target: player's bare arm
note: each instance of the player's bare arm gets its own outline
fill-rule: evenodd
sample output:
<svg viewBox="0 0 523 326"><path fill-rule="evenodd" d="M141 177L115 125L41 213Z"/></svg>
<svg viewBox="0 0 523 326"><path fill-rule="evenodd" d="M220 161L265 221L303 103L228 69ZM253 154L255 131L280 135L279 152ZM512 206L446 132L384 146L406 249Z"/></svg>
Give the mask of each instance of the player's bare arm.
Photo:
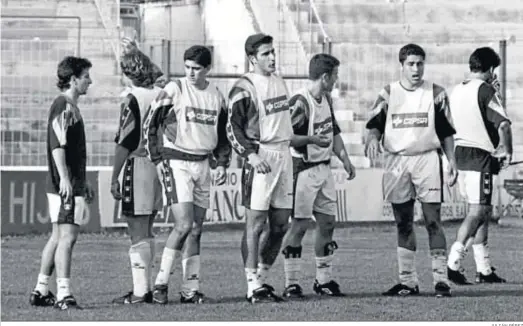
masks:
<svg viewBox="0 0 523 326"><path fill-rule="evenodd" d="M457 181L458 173L454 151L455 146L454 145L454 141L453 136L448 136L443 140L442 145L443 152L444 152L446 156L449 163L449 186L453 186L456 182Z"/></svg>
<svg viewBox="0 0 523 326"><path fill-rule="evenodd" d="M388 101L390 90L390 85L388 85L380 91L376 100L371 110L366 127L368 131L365 147L365 154L372 162L378 157L381 152L380 142L385 129L388 106Z"/></svg>
<svg viewBox="0 0 523 326"><path fill-rule="evenodd" d="M500 140L499 146L496 150L495 156L502 161L503 167L508 167L512 160L513 151L512 136L512 132L510 122L506 120L502 122L498 128L498 132Z"/></svg>
<svg viewBox="0 0 523 326"><path fill-rule="evenodd" d="M349 175L348 179L351 180L355 178L356 174L356 170L350 159L345 147L343 140L340 134L338 134L334 136L333 141L333 152L342 162L345 170L348 174Z"/></svg>
<svg viewBox="0 0 523 326"><path fill-rule="evenodd" d="M445 90L439 86L435 86L435 92L437 92L434 100L435 116L436 121L435 123L436 133L441 142L442 148L449 163L449 185L452 186L457 182L458 173L455 155L454 136L456 132L449 120L450 113L449 100Z"/></svg>
<svg viewBox="0 0 523 326"><path fill-rule="evenodd" d="M65 158L65 150L62 148L55 148L52 152L53 159L56 165L60 178L60 187L59 194L65 197L66 200L70 199L73 195L71 182L69 176Z"/></svg>

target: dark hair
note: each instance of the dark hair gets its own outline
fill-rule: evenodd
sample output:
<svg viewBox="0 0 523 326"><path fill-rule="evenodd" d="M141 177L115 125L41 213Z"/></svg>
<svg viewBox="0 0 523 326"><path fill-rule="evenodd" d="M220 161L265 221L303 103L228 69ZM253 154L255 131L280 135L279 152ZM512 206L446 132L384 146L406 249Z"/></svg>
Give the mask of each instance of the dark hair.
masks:
<svg viewBox="0 0 523 326"><path fill-rule="evenodd" d="M324 73L332 74L333 70L340 65L340 61L333 56L328 54L321 53L313 56L310 61L309 66L309 80L316 80L320 78Z"/></svg>
<svg viewBox="0 0 523 326"><path fill-rule="evenodd" d="M194 45L187 49L184 54L184 61L186 60L190 60L195 62L200 65L206 68L211 65L212 61L212 56L211 52L207 47L199 45Z"/></svg>
<svg viewBox="0 0 523 326"><path fill-rule="evenodd" d="M411 43L404 46L400 49L399 54L399 61L402 65L406 59L409 55L416 55L421 56L425 61L426 54L422 47L416 44Z"/></svg>
<svg viewBox="0 0 523 326"><path fill-rule="evenodd" d="M140 87L145 87L147 88L153 86L155 81L162 75L161 71L154 64L149 57L136 48L126 53L121 57L120 66L124 75L128 77L135 86Z"/></svg>
<svg viewBox="0 0 523 326"><path fill-rule="evenodd" d="M84 70L92 67L92 63L88 59L77 57L71 56L67 56L58 64L57 73L58 80L56 86L62 91L66 90L70 88L70 83L72 76L79 78Z"/></svg>
<svg viewBox="0 0 523 326"><path fill-rule="evenodd" d="M485 72L492 68L497 68L501 64L501 60L499 56L492 48L488 47L482 47L476 49L471 55L469 59L469 68L471 72Z"/></svg>
<svg viewBox="0 0 523 326"><path fill-rule="evenodd" d="M259 47L264 44L269 44L273 43L273 37L269 35L264 35L263 38L260 39L256 42L251 45L251 50L246 54L249 55L256 55L258 52Z"/></svg>

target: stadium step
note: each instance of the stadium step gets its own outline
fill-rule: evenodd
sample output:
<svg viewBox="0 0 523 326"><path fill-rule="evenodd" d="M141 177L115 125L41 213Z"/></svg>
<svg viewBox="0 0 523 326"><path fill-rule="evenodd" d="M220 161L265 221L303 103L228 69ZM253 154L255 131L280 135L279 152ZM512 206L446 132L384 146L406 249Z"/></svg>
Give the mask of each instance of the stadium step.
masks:
<svg viewBox="0 0 523 326"><path fill-rule="evenodd" d="M392 3L353 3L329 4L325 3L316 5L321 18L324 23L340 23L349 21L354 23L371 24L396 23L404 23L405 15L410 23L426 22L441 23L442 21L449 22L486 23L501 23L512 22L517 23L523 21L523 5L519 2L513 2L514 6L509 9L501 2L488 2L488 7L474 2L462 3L447 1L436 3L426 3L409 2L404 5ZM300 6L301 10L308 10L308 3Z"/></svg>

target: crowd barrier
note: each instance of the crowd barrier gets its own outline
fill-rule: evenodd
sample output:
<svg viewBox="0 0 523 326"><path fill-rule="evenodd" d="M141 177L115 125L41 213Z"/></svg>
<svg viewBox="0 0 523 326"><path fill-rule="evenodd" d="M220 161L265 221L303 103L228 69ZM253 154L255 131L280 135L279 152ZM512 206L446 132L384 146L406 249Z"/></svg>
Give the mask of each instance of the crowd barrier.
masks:
<svg viewBox="0 0 523 326"><path fill-rule="evenodd" d="M44 169L36 170L13 171L8 169L1 169L1 235L14 234L45 233L51 230L48 213L46 193L46 181L47 173ZM336 183L337 201L336 222L385 222L394 220L390 205L383 202L381 186L382 171L378 169L363 169L357 171L357 177L351 181L347 181L347 174L342 170L333 170ZM87 177L97 191L95 200L89 207L82 221L82 230L86 232L98 232L107 228L124 227L125 223L120 216L120 204L113 199L110 193L111 170L101 170L97 171L88 171ZM240 191L241 169L229 169L225 185L211 187L211 206L207 213L205 224L228 224L244 222L244 209L241 203ZM460 220L466 215L466 204L454 199L442 206L442 220ZM495 212L499 215L499 207L504 208L510 199L504 190L495 189L494 196ZM173 219L165 207L156 217L155 226L164 227L172 225ZM513 205L508 208L508 215L518 215L521 205ZM422 219L420 207L417 203L415 210L415 220Z"/></svg>

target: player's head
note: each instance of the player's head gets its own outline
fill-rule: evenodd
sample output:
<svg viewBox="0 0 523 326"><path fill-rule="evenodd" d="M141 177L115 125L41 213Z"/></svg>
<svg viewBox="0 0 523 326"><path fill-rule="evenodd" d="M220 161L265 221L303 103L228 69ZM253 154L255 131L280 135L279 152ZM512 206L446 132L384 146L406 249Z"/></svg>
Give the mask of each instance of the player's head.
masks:
<svg viewBox="0 0 523 326"><path fill-rule="evenodd" d="M338 68L341 62L336 58L328 54L321 53L313 56L310 61L309 66L309 79L315 81L320 81L322 85L322 88L324 91L331 92L338 78Z"/></svg>
<svg viewBox="0 0 523 326"><path fill-rule="evenodd" d="M494 70L501 64L501 60L499 56L492 48L488 47L482 47L476 49L471 55L469 59L469 70L473 73L481 74L486 81L494 78Z"/></svg>
<svg viewBox="0 0 523 326"><path fill-rule="evenodd" d="M189 82L194 85L204 85L206 82L206 77L211 67L212 59L212 55L210 51L207 47L199 45L194 45L187 49L184 54L184 64L186 77Z"/></svg>
<svg viewBox="0 0 523 326"><path fill-rule="evenodd" d="M402 80L410 84L405 86L411 86L415 87L421 84L423 80L424 70L424 64L426 55L424 49L418 45L414 44L407 44L400 49L399 54L399 61L401 65L402 76Z"/></svg>
<svg viewBox="0 0 523 326"><path fill-rule="evenodd" d="M62 91L66 91L70 89L74 90L76 94L81 95L86 94L88 89L92 82L89 73L89 71L92 66L91 62L87 59L73 56L67 56L58 64L57 73L58 80L57 87Z"/></svg>
<svg viewBox="0 0 523 326"><path fill-rule="evenodd" d="M156 80L163 74L152 62L150 58L137 49L127 52L121 57L120 66L125 77L129 79L135 87L152 88Z"/></svg>
<svg viewBox="0 0 523 326"><path fill-rule="evenodd" d="M245 43L245 52L250 62L254 67L254 71L260 74L268 75L275 72L276 68L275 51L273 44L273 37L265 34L259 33L260 34L255 34L248 37Z"/></svg>

